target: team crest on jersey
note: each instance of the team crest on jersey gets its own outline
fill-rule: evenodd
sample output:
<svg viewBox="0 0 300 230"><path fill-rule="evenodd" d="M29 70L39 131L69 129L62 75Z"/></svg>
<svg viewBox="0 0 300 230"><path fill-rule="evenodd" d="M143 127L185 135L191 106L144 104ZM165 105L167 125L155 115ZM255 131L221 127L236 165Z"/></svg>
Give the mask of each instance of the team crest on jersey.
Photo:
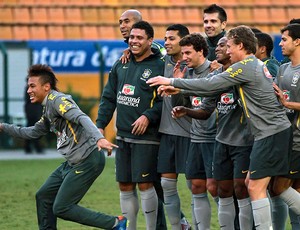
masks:
<svg viewBox="0 0 300 230"><path fill-rule="evenodd" d="M270 79L272 79L272 76L266 66L264 66L263 69L264 72L266 77Z"/></svg>
<svg viewBox="0 0 300 230"><path fill-rule="evenodd" d="M223 93L221 96L221 100L220 100L222 104L230 104L234 103L234 100L233 93Z"/></svg>
<svg viewBox="0 0 300 230"><path fill-rule="evenodd" d="M142 75L143 80L144 79L148 79L151 75L152 71L149 69L145 69Z"/></svg>
<svg viewBox="0 0 300 230"><path fill-rule="evenodd" d="M283 96L285 100L289 101L290 97L290 91L286 90L283 90Z"/></svg>
<svg viewBox="0 0 300 230"><path fill-rule="evenodd" d="M200 106L202 102L202 98L200 97L193 97L192 100L192 106L196 107Z"/></svg>
<svg viewBox="0 0 300 230"><path fill-rule="evenodd" d="M126 95L134 95L135 86L128 84L124 84L123 88L122 89L122 93Z"/></svg>
<svg viewBox="0 0 300 230"><path fill-rule="evenodd" d="M296 86L296 85L298 81L300 76L299 72L296 72L293 76L292 82L292 86Z"/></svg>

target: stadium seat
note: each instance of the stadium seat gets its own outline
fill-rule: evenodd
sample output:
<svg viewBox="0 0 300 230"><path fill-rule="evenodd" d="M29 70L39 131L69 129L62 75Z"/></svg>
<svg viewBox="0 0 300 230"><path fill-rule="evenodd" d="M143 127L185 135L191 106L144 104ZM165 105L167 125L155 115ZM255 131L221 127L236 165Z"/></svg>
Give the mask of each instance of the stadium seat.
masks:
<svg viewBox="0 0 300 230"><path fill-rule="evenodd" d="M112 26L100 26L98 30L99 34L99 38L102 39L116 39L116 29Z"/></svg>
<svg viewBox="0 0 300 230"><path fill-rule="evenodd" d="M68 1L69 0L52 0L50 1L52 6L69 6Z"/></svg>
<svg viewBox="0 0 300 230"><path fill-rule="evenodd" d="M17 23L29 23L31 19L30 20L30 15L29 8L25 7L15 7L14 9L13 7L13 12L14 22Z"/></svg>
<svg viewBox="0 0 300 230"><path fill-rule="evenodd" d="M97 9L93 7L89 7L87 8L82 8L81 10L82 18L82 22L86 24L95 24L99 22L100 21L98 15L98 9Z"/></svg>
<svg viewBox="0 0 300 230"><path fill-rule="evenodd" d="M65 35L65 39L81 39L82 37L81 30L80 26L69 25L64 27Z"/></svg>
<svg viewBox="0 0 300 230"><path fill-rule="evenodd" d="M15 40L28 40L30 39L30 35L29 28L28 26L19 26L15 25L17 26L13 26L13 36Z"/></svg>
<svg viewBox="0 0 300 230"><path fill-rule="evenodd" d="M67 23L76 24L81 24L82 22L82 20L81 9L77 7L76 8L71 7L67 7L66 9L65 7L65 20Z"/></svg>
<svg viewBox="0 0 300 230"><path fill-rule="evenodd" d="M192 33L198 33L202 30L204 29L199 26L188 26L189 32Z"/></svg>
<svg viewBox="0 0 300 230"><path fill-rule="evenodd" d="M48 39L47 32L45 26L30 26L30 39L43 40L44 40Z"/></svg>
<svg viewBox="0 0 300 230"><path fill-rule="evenodd" d="M193 7L191 8L186 8L182 9L183 11L184 19L183 24L202 24L203 20L202 9L196 8L197 7Z"/></svg>
<svg viewBox="0 0 300 230"><path fill-rule="evenodd" d="M151 23L150 18L151 20L150 12L149 14L149 9L147 8L139 8L138 10L141 12L143 20L148 21Z"/></svg>
<svg viewBox="0 0 300 230"><path fill-rule="evenodd" d="M49 25L47 29L48 33L48 39L53 40L60 40L65 39L64 31L63 26L57 25L53 25L55 26Z"/></svg>
<svg viewBox="0 0 300 230"><path fill-rule="evenodd" d="M288 2L287 4L287 0L271 0L271 6L282 6L283 7L287 6ZM295 2L298 0L294 0Z"/></svg>
<svg viewBox="0 0 300 230"><path fill-rule="evenodd" d="M271 0L253 0L254 2L254 6L268 6L268 7L272 5Z"/></svg>
<svg viewBox="0 0 300 230"><path fill-rule="evenodd" d="M164 39L166 32L166 26L164 25L158 25L154 26L154 40L157 40Z"/></svg>
<svg viewBox="0 0 300 230"><path fill-rule="evenodd" d="M246 8L237 8L235 12L236 12L236 21L240 23L241 24L247 24L253 22L253 17L252 8L244 7Z"/></svg>
<svg viewBox="0 0 300 230"><path fill-rule="evenodd" d="M286 12L285 8L270 7L270 18L269 20L273 21L271 22L280 23L287 23L289 20L287 16L287 12Z"/></svg>
<svg viewBox="0 0 300 230"><path fill-rule="evenodd" d="M103 24L114 24L118 22L118 19L116 17L114 8L99 8L98 10L99 22Z"/></svg>
<svg viewBox="0 0 300 230"><path fill-rule="evenodd" d="M88 40L92 40L95 39L93 40L99 39L98 30L97 26L82 26L81 29L82 39Z"/></svg>
<svg viewBox="0 0 300 230"><path fill-rule="evenodd" d="M233 8L228 7L226 8L225 8L227 15L227 25L229 26L230 24L236 26L238 23L236 18L235 9Z"/></svg>
<svg viewBox="0 0 300 230"><path fill-rule="evenodd" d="M166 11L167 14L168 24L183 23L184 19L184 10L183 12L182 8L168 8Z"/></svg>
<svg viewBox="0 0 300 230"><path fill-rule="evenodd" d="M269 8L267 7L256 7L253 11L253 21L254 23L259 25L264 24L268 24L270 23L270 19Z"/></svg>
<svg viewBox="0 0 300 230"><path fill-rule="evenodd" d="M37 24L35 23L40 24L44 24L48 22L49 22L47 11L48 10L44 7L32 7L31 10L31 22Z"/></svg>
<svg viewBox="0 0 300 230"><path fill-rule="evenodd" d="M50 7L52 8L48 8L48 13L49 19L48 17L49 22L54 23L62 24L65 23L65 13L63 8L57 7Z"/></svg>
<svg viewBox="0 0 300 230"><path fill-rule="evenodd" d="M22 6L34 6L36 2L35 0L18 0L17 3L17 5Z"/></svg>
<svg viewBox="0 0 300 230"><path fill-rule="evenodd" d="M12 27L7 25L3 25L5 26L0 26L0 39L3 40L8 40L13 39L13 36Z"/></svg>
<svg viewBox="0 0 300 230"><path fill-rule="evenodd" d="M19 0L2 0L0 1L1 5L12 6L13 5L17 5L18 1Z"/></svg>
<svg viewBox="0 0 300 230"><path fill-rule="evenodd" d="M287 15L288 21L285 23L288 23L291 19L296 18L294 19L299 18L300 18L300 7L296 8L297 7L291 7L287 8Z"/></svg>
<svg viewBox="0 0 300 230"><path fill-rule="evenodd" d="M11 8L2 8L1 6L0 11L0 21L3 23L13 23L13 13Z"/></svg>
<svg viewBox="0 0 300 230"><path fill-rule="evenodd" d="M150 8L149 11L150 18L151 16L150 22L154 24L165 24L169 21L167 21L167 16L165 8Z"/></svg>

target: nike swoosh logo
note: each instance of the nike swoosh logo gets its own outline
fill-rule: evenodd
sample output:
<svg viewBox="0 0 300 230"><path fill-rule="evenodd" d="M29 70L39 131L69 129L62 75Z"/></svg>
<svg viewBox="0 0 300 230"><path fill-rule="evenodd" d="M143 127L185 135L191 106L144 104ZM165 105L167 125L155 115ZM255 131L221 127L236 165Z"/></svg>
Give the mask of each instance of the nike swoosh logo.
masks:
<svg viewBox="0 0 300 230"><path fill-rule="evenodd" d="M145 211L145 214L148 214L154 212L156 210L153 210L149 211Z"/></svg>
<svg viewBox="0 0 300 230"><path fill-rule="evenodd" d="M142 174L142 177L146 177L150 175L150 173L146 173L148 174Z"/></svg>
<svg viewBox="0 0 300 230"><path fill-rule="evenodd" d="M298 171L290 171L290 174L294 174L298 173Z"/></svg>
<svg viewBox="0 0 300 230"><path fill-rule="evenodd" d="M83 173L83 171L75 170L75 174L79 174Z"/></svg>
<svg viewBox="0 0 300 230"><path fill-rule="evenodd" d="M253 174L257 171L255 170L253 171L251 171L250 174Z"/></svg>
<svg viewBox="0 0 300 230"><path fill-rule="evenodd" d="M123 69L128 69L128 66L123 66Z"/></svg>
<svg viewBox="0 0 300 230"><path fill-rule="evenodd" d="M244 174L248 172L250 170L242 170L242 174Z"/></svg>

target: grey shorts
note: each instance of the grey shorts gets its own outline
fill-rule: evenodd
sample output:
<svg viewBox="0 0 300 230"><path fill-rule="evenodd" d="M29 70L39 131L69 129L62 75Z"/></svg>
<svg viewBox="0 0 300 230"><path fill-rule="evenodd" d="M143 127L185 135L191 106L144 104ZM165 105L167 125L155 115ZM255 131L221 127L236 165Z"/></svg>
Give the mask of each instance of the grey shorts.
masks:
<svg viewBox="0 0 300 230"><path fill-rule="evenodd" d="M246 178L248 172L250 160L250 155L252 146L233 146L224 144L216 141L215 147L214 158L214 178L217 180L225 180L242 179Z"/></svg>
<svg viewBox="0 0 300 230"><path fill-rule="evenodd" d="M252 150L250 157L250 167L249 165L250 177L252 179L259 179L267 177L278 176L283 176L288 174L289 170L289 166L291 153L292 141L292 132L290 127L280 132L262 139L254 142Z"/></svg>
<svg viewBox="0 0 300 230"><path fill-rule="evenodd" d="M173 135L162 134L160 142L160 144L158 156L158 172L161 173L185 173L187 156L190 143L190 138L177 136Z"/></svg>
<svg viewBox="0 0 300 230"><path fill-rule="evenodd" d="M214 144L216 143L197 143L191 142L190 145L188 157L187 159L186 176L187 179L201 179L212 178L213 176L213 172L212 174L213 168Z"/></svg>

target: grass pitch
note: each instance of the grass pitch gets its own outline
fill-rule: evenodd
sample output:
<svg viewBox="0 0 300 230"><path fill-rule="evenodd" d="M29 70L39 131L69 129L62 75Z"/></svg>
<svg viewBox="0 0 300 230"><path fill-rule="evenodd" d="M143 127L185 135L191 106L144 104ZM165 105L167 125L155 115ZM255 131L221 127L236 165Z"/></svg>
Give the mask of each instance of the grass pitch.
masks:
<svg viewBox="0 0 300 230"><path fill-rule="evenodd" d="M29 230L38 229L37 223L35 201L35 193L50 174L53 171L58 167L63 160L61 159L49 160L16 160L0 161L0 230ZM121 215L119 203L119 190L115 178L114 158L107 158L106 166L102 174L98 178L80 203L82 206L113 215ZM181 175L178 181L179 192L181 200L181 205L182 209L191 224L191 211L190 207L191 199L191 195L186 185L185 178ZM97 229L64 220L58 219L58 230L70 230ZM212 212L212 222L211 229L214 230L218 229L216 204L211 200ZM142 230L146 229L145 225L145 221L140 208L138 219L138 230ZM288 230L292 228L287 225ZM167 229L172 229L169 225Z"/></svg>

